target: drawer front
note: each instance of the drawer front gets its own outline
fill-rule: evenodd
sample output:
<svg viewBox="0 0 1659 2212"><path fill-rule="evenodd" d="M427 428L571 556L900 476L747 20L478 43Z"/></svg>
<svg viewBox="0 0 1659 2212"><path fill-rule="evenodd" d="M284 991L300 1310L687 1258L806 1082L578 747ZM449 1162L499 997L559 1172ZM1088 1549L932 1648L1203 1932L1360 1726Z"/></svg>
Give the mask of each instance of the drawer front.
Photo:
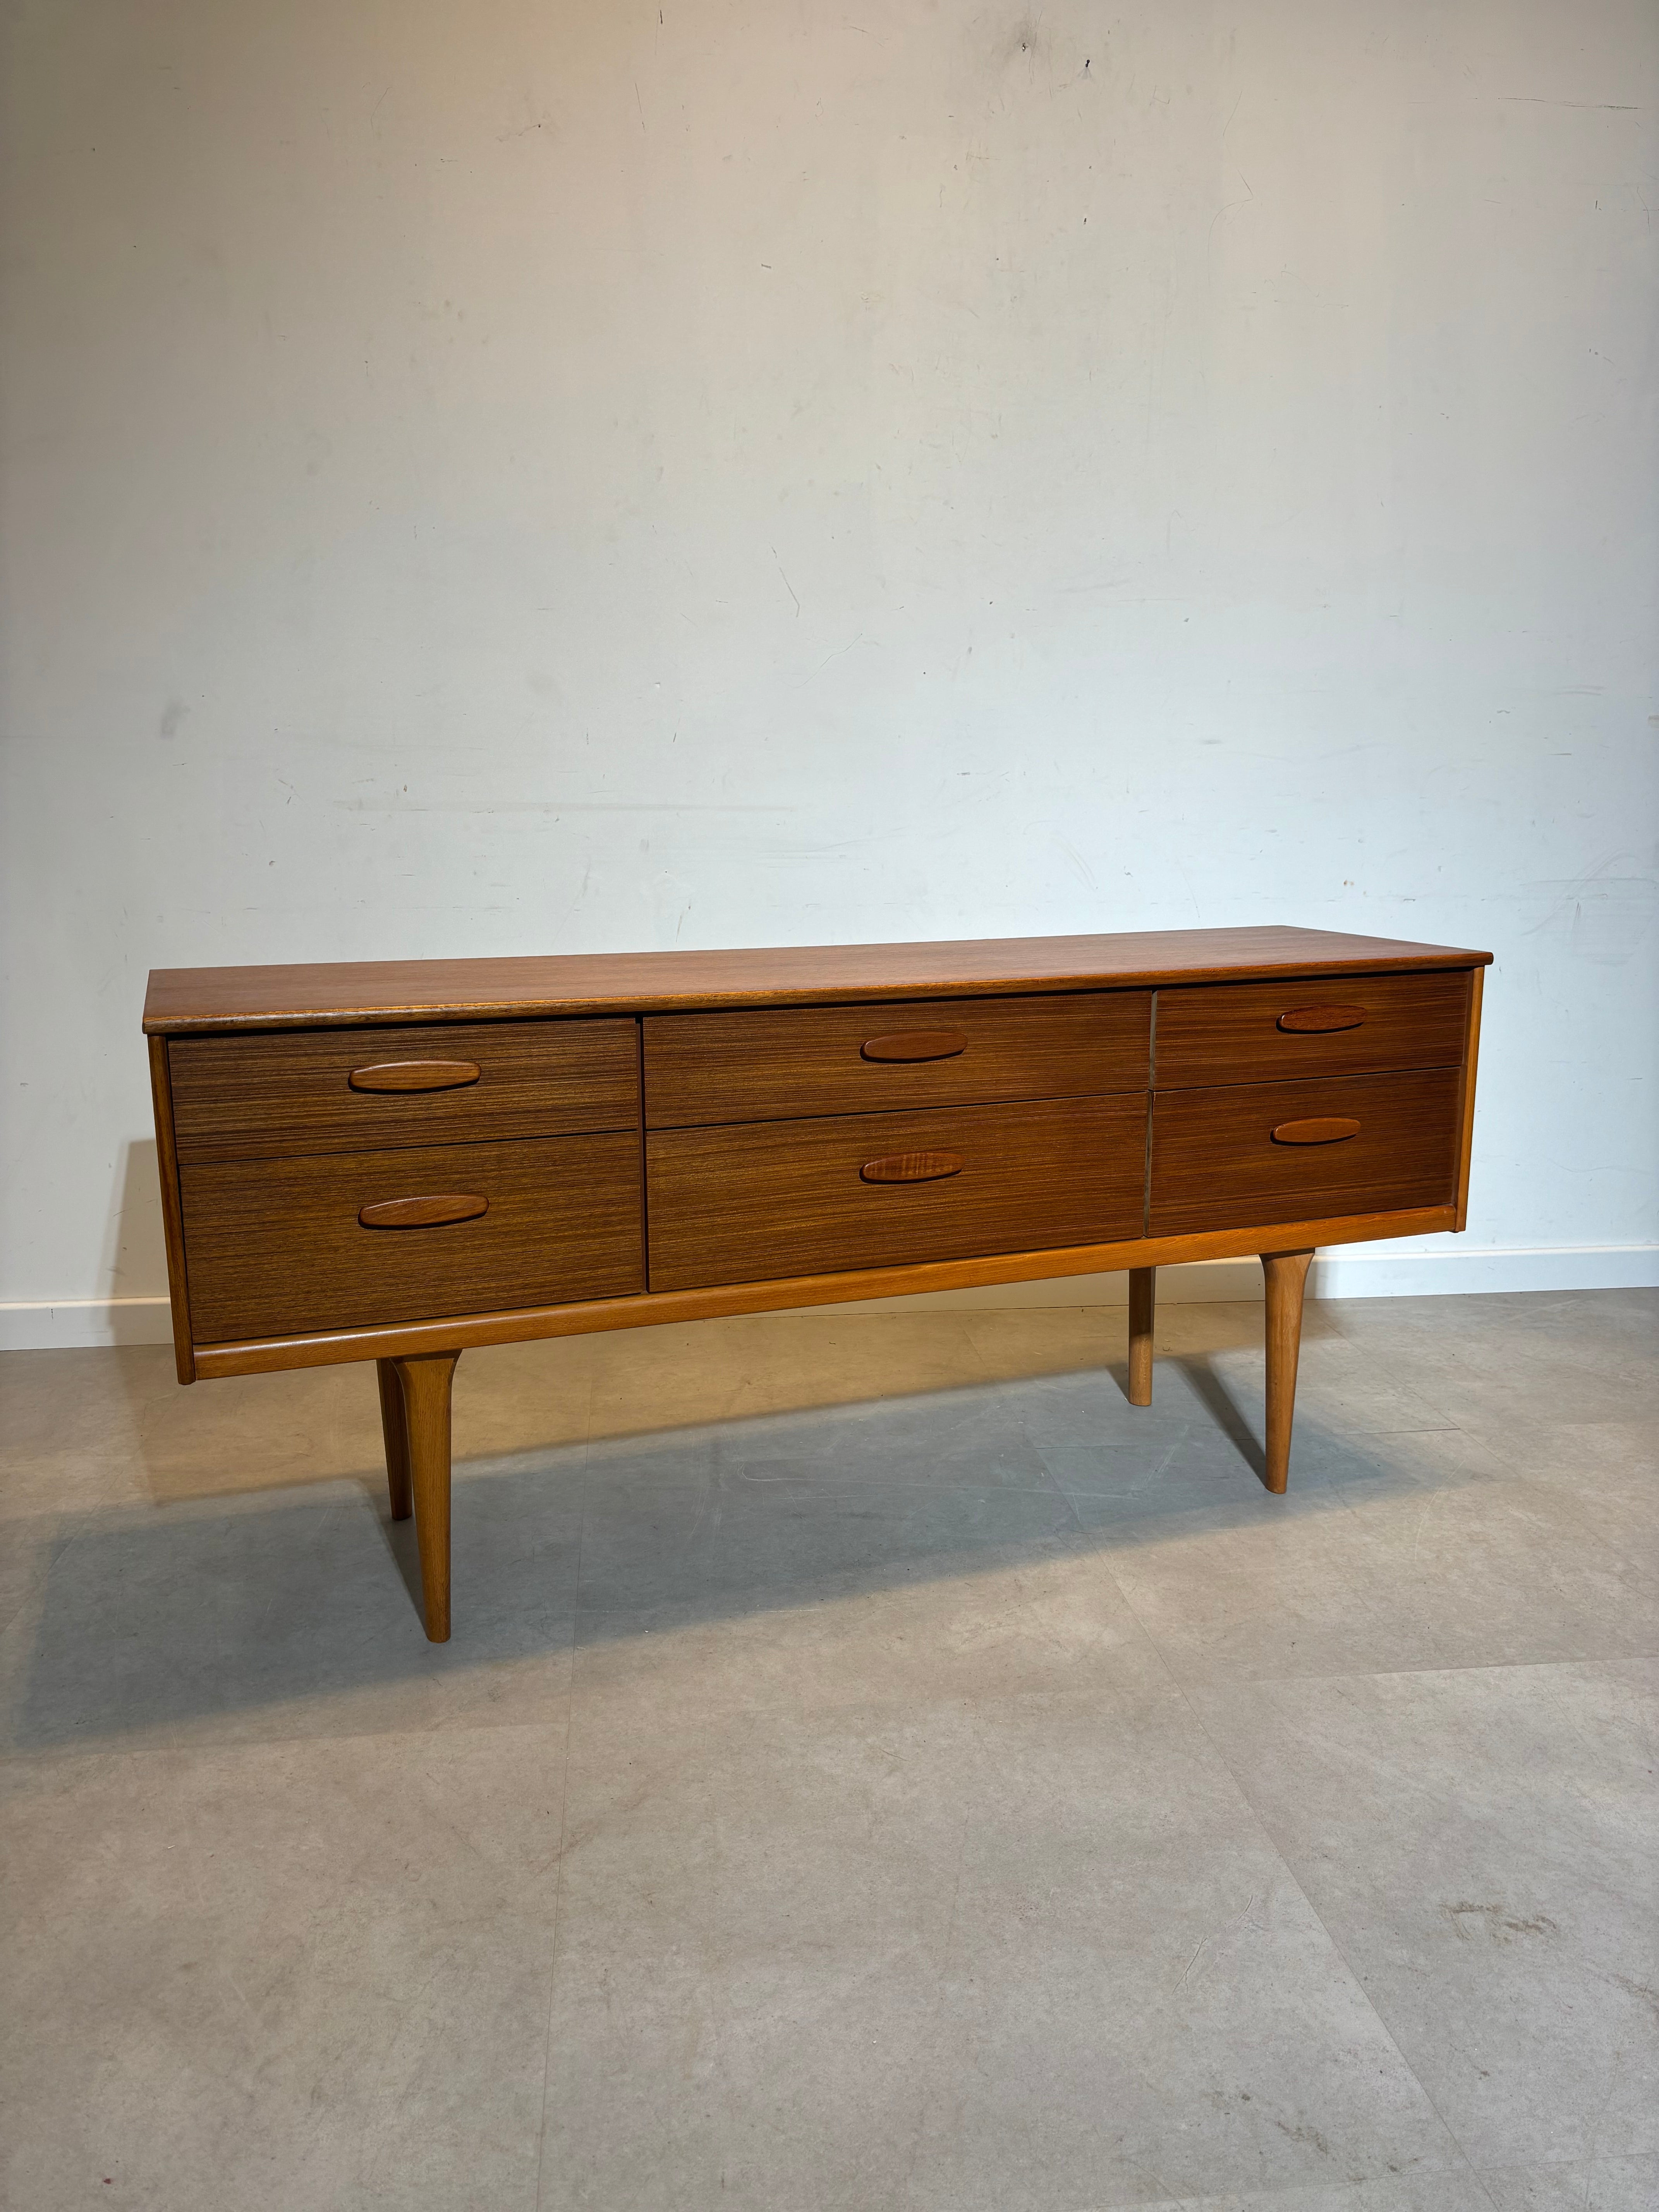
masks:
<svg viewBox="0 0 1659 2212"><path fill-rule="evenodd" d="M1461 1077L1457 1069L1158 1094L1153 1107L1150 1224L1154 1236L1451 1203L1455 1196Z"/></svg>
<svg viewBox="0 0 1659 2212"><path fill-rule="evenodd" d="M638 1134L619 1133L551 1138L532 1141L182 1166L180 1186L193 1333L201 1343L363 1326L633 1293L643 1288Z"/></svg>
<svg viewBox="0 0 1659 2212"><path fill-rule="evenodd" d="M1142 1233L1146 1100L1134 1095L1115 1097L662 1132L647 1138L652 1290L671 1290L1103 1242Z"/></svg>
<svg viewBox="0 0 1659 2212"><path fill-rule="evenodd" d="M181 1162L279 1157L303 1153L549 1135L638 1127L637 1030L630 1019L432 1024L178 1039L168 1048L178 1155Z"/></svg>
<svg viewBox="0 0 1659 2212"><path fill-rule="evenodd" d="M1152 994L1133 991L978 1000L950 999L815 1008L738 1011L648 1017L643 1024L647 1126L660 1128L1146 1090Z"/></svg>
<svg viewBox="0 0 1659 2212"><path fill-rule="evenodd" d="M1462 972L1195 986L1159 989L1157 1006L1155 1061L1157 1090L1456 1065L1462 1057L1469 1000L1469 975Z"/></svg>

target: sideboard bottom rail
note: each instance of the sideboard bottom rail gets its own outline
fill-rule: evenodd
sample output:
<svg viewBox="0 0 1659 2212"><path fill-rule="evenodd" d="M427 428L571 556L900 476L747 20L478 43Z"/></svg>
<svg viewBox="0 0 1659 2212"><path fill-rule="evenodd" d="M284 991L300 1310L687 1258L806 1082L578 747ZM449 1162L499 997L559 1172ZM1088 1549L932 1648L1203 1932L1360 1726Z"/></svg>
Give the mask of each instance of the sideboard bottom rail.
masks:
<svg viewBox="0 0 1659 2212"><path fill-rule="evenodd" d="M1305 1279L1316 1246L1454 1230L1458 1209L1448 1206L1022 1254L630 1297L317 1335L195 1346L194 1372L202 1378L358 1360L377 1360L391 1510L394 1519L415 1518L421 1565L425 1629L429 1640L444 1643L450 1636L451 1382L459 1352L472 1346L958 1287L1127 1270L1130 1277L1129 1399L1139 1407L1152 1403L1155 1270L1158 1266L1249 1255L1261 1256L1266 1280L1266 1487L1276 1494L1286 1491Z"/></svg>

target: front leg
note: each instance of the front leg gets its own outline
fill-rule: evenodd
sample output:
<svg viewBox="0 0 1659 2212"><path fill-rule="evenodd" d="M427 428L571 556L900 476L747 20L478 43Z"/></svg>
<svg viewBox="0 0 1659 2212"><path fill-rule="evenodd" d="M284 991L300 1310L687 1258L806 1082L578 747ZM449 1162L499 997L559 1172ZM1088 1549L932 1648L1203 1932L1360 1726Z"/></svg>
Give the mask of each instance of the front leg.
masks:
<svg viewBox="0 0 1659 2212"><path fill-rule="evenodd" d="M451 1388L459 1351L393 1359L392 1363L403 1401L408 1463L421 1566L426 1633L430 1642L443 1643L450 1638L451 1471Z"/></svg>
<svg viewBox="0 0 1659 2212"><path fill-rule="evenodd" d="M1270 1492L1285 1493L1287 1484L1305 1283L1312 1250L1261 1255L1266 1285L1267 1444L1265 1480Z"/></svg>
<svg viewBox="0 0 1659 2212"><path fill-rule="evenodd" d="M1137 1407L1151 1406L1152 1395L1153 1352L1156 1269L1148 1267L1129 1270L1128 1403Z"/></svg>

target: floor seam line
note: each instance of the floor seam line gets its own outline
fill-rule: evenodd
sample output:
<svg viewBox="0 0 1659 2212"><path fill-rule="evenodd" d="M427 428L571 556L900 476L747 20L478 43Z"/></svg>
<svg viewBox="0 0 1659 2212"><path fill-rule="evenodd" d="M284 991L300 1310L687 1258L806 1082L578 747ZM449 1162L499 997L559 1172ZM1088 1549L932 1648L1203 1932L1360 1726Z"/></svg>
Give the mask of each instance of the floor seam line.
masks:
<svg viewBox="0 0 1659 2212"><path fill-rule="evenodd" d="M1187 1685L1180 1684L1182 1701L1232 1779L1235 1788L1284 1867L1290 1880L1353 1983L1359 1996L1408 2076L1418 2087L1477 2187L1497 2212L1497 2203L1470 2156L1429 2089L1404 2052L1346 1951L1325 1920L1249 1790L1188 1693Z"/></svg>
<svg viewBox="0 0 1659 2212"><path fill-rule="evenodd" d="M1553 1668L1617 1666L1634 1661L1659 1657L1659 1651L1632 1650L1608 1655L1576 1654L1546 1659L1482 1662L1462 1664L1426 1664L1418 1667L1398 1666L1323 1674L1291 1673L1227 1677L1230 1681L1261 1687L1363 1681L1418 1679L1426 1674L1470 1675L1484 1673L1538 1672ZM1208 1683L1192 1686L1200 1687L1212 1686Z"/></svg>
<svg viewBox="0 0 1659 2212"><path fill-rule="evenodd" d="M1195 1705L1186 1683L1176 1676L1155 1637L1109 1563L1106 1570L1125 1605L1168 1672L1184 1707L1230 1777L1240 1799L1349 1977L1365 2007L1407 2075L1418 2087L1477 2187L1498 2212L1495 2202L1467 2151L1404 2052L1340 1943L1332 1932L1262 1813Z"/></svg>

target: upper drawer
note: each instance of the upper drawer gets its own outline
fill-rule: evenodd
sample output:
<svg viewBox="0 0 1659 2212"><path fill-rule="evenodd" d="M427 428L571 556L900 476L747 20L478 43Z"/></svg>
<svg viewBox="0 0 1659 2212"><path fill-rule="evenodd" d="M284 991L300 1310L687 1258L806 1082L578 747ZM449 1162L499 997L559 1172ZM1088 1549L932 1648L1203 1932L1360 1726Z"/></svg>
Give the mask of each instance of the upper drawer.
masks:
<svg viewBox="0 0 1659 2212"><path fill-rule="evenodd" d="M632 1019L532 1021L367 1028L176 1039L168 1047L177 1148L180 1162L281 1156L638 1127L637 1031Z"/></svg>
<svg viewBox="0 0 1659 2212"><path fill-rule="evenodd" d="M1148 1068L1151 994L1146 990L989 999L948 999L823 1007L723 1012L648 1017L643 1024L647 1121L649 1127L718 1124L1145 1090Z"/></svg>
<svg viewBox="0 0 1659 2212"><path fill-rule="evenodd" d="M1451 1065L1462 1059L1469 994L1467 971L1178 987L1158 990L1156 1022L1156 1083L1158 1090Z"/></svg>

